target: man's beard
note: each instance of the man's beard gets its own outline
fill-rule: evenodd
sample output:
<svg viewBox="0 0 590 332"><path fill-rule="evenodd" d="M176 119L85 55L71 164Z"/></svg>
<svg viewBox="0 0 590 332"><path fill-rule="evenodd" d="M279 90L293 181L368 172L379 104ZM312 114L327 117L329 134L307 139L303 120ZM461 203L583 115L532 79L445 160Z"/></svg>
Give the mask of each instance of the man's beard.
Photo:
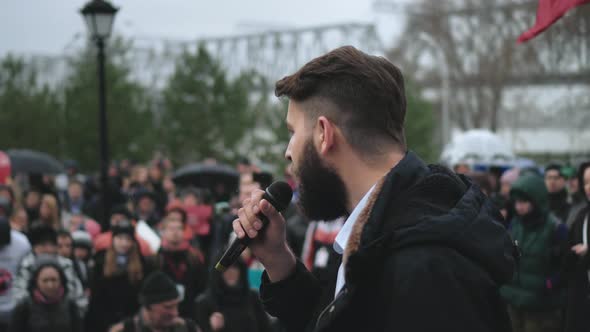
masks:
<svg viewBox="0 0 590 332"><path fill-rule="evenodd" d="M333 168L325 165L320 158L311 141L312 140L308 140L305 145L301 166L296 170L299 181L298 189L299 193L299 200L298 204L307 218L311 220L319 220L330 221L348 215L346 204L348 200L348 195L343 181Z"/></svg>

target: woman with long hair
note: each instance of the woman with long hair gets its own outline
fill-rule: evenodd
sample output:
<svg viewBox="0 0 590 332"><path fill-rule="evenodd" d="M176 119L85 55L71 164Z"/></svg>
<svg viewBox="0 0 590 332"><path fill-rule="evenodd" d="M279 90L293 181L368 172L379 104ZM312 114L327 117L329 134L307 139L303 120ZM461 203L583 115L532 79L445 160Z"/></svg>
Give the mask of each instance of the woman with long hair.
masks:
<svg viewBox="0 0 590 332"><path fill-rule="evenodd" d="M47 257L42 257L36 264L33 275L29 284L29 296L21 301L14 309L9 329L10 332L33 332L54 331L75 332L82 331L82 322L76 304L67 297L67 287L66 276L57 261Z"/></svg>
<svg viewBox="0 0 590 332"><path fill-rule="evenodd" d="M576 215L569 234L569 242L570 252L566 259L565 265L568 277L568 298L566 310L566 332L570 332L587 331L590 327L590 317L588 314L590 311L590 256L588 252L588 242L590 238L589 224L590 222L590 161L580 164L578 172L579 190L584 194L586 205Z"/></svg>
<svg viewBox="0 0 590 332"><path fill-rule="evenodd" d="M53 195L48 194L44 194L42 197L40 206L39 211L39 217L33 224L33 226L39 224L45 224L50 226L56 230L61 229L59 214L59 208L57 200Z"/></svg>
<svg viewBox="0 0 590 332"><path fill-rule="evenodd" d="M91 285L91 294L89 310L86 320L87 331L103 332L110 326L134 314L139 309L138 296L142 280L149 272L147 265L140 253L138 245L134 238L134 228L129 222L112 226L112 243L110 248L97 254L95 260L94 279Z"/></svg>

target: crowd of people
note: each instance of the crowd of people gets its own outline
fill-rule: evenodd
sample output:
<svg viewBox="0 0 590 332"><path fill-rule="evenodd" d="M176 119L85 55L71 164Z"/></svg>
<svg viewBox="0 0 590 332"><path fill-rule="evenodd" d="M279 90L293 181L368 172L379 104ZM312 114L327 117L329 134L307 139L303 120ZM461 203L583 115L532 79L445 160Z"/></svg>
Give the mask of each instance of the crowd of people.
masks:
<svg viewBox="0 0 590 332"><path fill-rule="evenodd" d="M232 230L231 223L240 206L239 200L254 189L267 187L272 181L270 173L260 171L247 160L241 160L236 169L240 173L239 188L200 188L188 185L177 189L171 177L173 171L168 160L160 159L144 165L133 165L125 160L109 169L108 205L110 209L106 219L101 219L103 203L98 179L84 176L79 172L75 163L66 164L67 174L58 176L29 176L11 179L0 187L0 225L2 236L0 243L0 331L253 331L271 331L277 326L262 308L257 292L262 267L247 251L238 263L221 273L212 268L231 240ZM229 191L233 194L225 197L216 195Z"/></svg>
<svg viewBox="0 0 590 332"><path fill-rule="evenodd" d="M171 178L172 170L169 160L157 159L147 165L134 165L126 160L110 167L108 194L110 210L106 219L102 214L103 205L98 180L80 175L75 164L66 165L68 173L61 178L31 176L25 182L14 180L0 186L0 330L17 331L281 331L281 325L265 312L257 293L263 268L246 250L239 262L222 273L212 268L233 237L232 223L242 202L255 189L264 189L273 181L272 175L259 170L244 159L235 167L240 175L238 188L215 191L188 186L179 189ZM465 164L455 167L456 172L463 173L479 186L496 204L506 228L518 245L520 259L513 280L500 290L509 309L514 331L584 331L590 326L590 256L588 252L588 219L590 212L590 161L575 168L554 164L542 168L508 169L501 172L472 172ZM318 278L324 290L321 302L326 305L332 300L341 256L332 248L344 219L307 221L293 204L285 212L288 242L303 264ZM286 172L287 181L296 189Z"/></svg>
<svg viewBox="0 0 590 332"><path fill-rule="evenodd" d="M456 171L464 172L488 194L496 204L503 216L504 224L518 246L520 258L512 281L501 288L501 294L507 305L512 323L512 327L514 332L537 331L587 331L590 327L590 320L588 314L590 310L590 257L588 253L588 220L590 213L590 162L583 162L576 168L554 163L545 166L542 173L538 168L510 169L501 173L499 177L479 172L472 172L460 165L456 167Z"/></svg>

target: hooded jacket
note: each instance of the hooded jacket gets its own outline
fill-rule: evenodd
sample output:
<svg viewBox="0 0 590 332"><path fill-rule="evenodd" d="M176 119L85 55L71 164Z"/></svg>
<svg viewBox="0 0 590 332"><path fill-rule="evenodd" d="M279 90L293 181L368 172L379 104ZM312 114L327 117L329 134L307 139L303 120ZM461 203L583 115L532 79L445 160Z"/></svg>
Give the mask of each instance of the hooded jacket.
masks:
<svg viewBox="0 0 590 332"><path fill-rule="evenodd" d="M346 283L332 303L320 313L312 305L320 297L318 281L298 262L294 271L287 279L271 284L265 272L261 288L261 297L268 312L282 321L289 331L303 331L307 325L316 331L510 331L510 322L499 292L499 286L511 279L514 267L514 247L510 238L499 222L501 216L487 197L465 177L459 176L440 166L426 166L413 152L409 153L376 185L365 208L354 225L343 258Z"/></svg>
<svg viewBox="0 0 590 332"><path fill-rule="evenodd" d="M522 197L533 204L533 210L525 216L514 216L509 226L511 235L518 243L521 250L521 257L515 274L511 283L502 288L502 294L508 303L517 308L528 310L550 310L559 308L562 304L564 295L561 291L556 289L561 280L559 271L560 271L564 249L567 239L567 227L549 212L547 193L543 179L533 174L528 174L519 178L513 185L510 196Z"/></svg>

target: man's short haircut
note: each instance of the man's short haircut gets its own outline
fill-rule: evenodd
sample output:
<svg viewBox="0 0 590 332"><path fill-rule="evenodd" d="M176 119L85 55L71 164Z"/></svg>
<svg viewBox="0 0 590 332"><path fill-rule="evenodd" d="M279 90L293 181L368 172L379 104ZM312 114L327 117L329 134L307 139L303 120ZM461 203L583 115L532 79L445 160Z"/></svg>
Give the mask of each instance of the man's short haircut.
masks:
<svg viewBox="0 0 590 332"><path fill-rule="evenodd" d="M383 145L394 145L405 152L406 144L404 132L404 125L406 110L406 101L403 76L400 70L385 58L366 54L351 46L344 46L334 50L309 62L295 73L276 82L275 93L277 97L285 96L296 102L304 103L307 116L315 120L320 115L326 116L340 128L349 144L357 151L371 154L384 152Z"/></svg>
<svg viewBox="0 0 590 332"><path fill-rule="evenodd" d="M57 232L57 237L60 238L66 237L70 239L73 243L73 238L71 233L68 230L64 229L59 229Z"/></svg>
<svg viewBox="0 0 590 332"><path fill-rule="evenodd" d="M561 164L555 163L550 163L552 164L547 165L545 169L545 175L550 171L554 170L557 171L560 177L565 177L562 171L563 167Z"/></svg>

